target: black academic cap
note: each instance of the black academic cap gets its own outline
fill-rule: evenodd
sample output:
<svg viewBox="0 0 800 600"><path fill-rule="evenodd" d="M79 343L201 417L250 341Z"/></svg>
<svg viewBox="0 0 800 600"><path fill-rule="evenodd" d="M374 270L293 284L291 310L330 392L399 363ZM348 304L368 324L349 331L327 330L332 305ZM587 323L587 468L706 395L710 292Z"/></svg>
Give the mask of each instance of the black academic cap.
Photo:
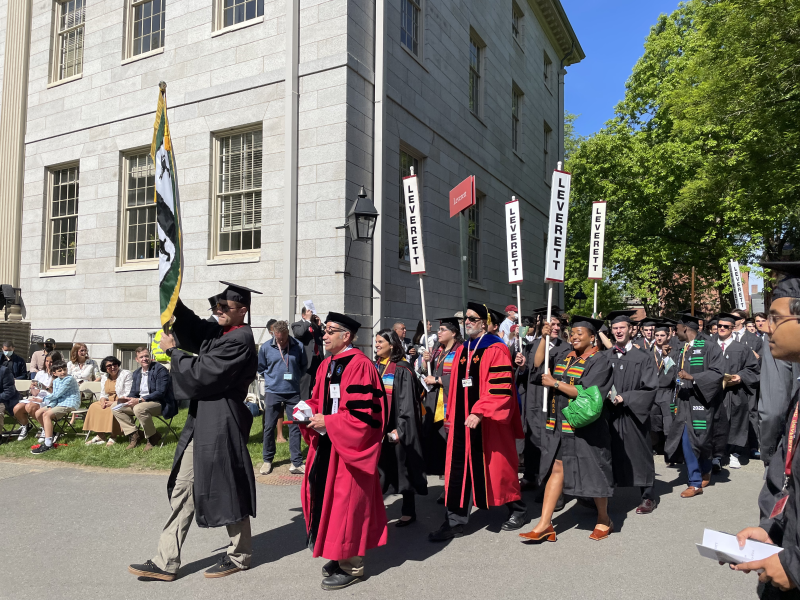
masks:
<svg viewBox="0 0 800 600"><path fill-rule="evenodd" d="M718 322L719 315L714 314L708 317L704 322L705 323L710 327L713 325L717 324Z"/></svg>
<svg viewBox="0 0 800 600"><path fill-rule="evenodd" d="M655 323L655 330L653 330L657 332L660 331L664 331L668 333L673 324L664 321L660 321Z"/></svg>
<svg viewBox="0 0 800 600"><path fill-rule="evenodd" d="M793 298L800 298L800 261L772 261L770 262L761 262L760 265L765 269L776 271L786 276L773 288L772 299L774 300L786 297Z"/></svg>
<svg viewBox="0 0 800 600"><path fill-rule="evenodd" d="M344 314L333 312L329 312L324 322L326 323L332 322L340 325L352 333L355 334L361 326L359 322Z"/></svg>
<svg viewBox="0 0 800 600"><path fill-rule="evenodd" d="M457 331L460 326L460 320L456 317L444 317L437 320L442 324L449 324L453 326Z"/></svg>
<svg viewBox="0 0 800 600"><path fill-rule="evenodd" d="M506 314L497 310L489 308L489 312L491 316L492 324L494 325L498 325L503 322L506 318Z"/></svg>
<svg viewBox="0 0 800 600"><path fill-rule="evenodd" d="M484 304L480 303L472 302L468 302L467 309L475 312L481 319L486 320L489 318L489 310Z"/></svg>
<svg viewBox="0 0 800 600"><path fill-rule="evenodd" d="M589 317L574 315L571 319L571 328L582 327L590 329L593 333L597 333L603 325L603 321Z"/></svg>
<svg viewBox="0 0 800 600"><path fill-rule="evenodd" d="M678 322L696 331L699 330L699 323L700 317L696 315L693 315L689 312L683 312L678 315Z"/></svg>
<svg viewBox="0 0 800 600"><path fill-rule="evenodd" d="M633 323L630 317L632 317L636 312L636 310L616 310L609 313L606 318L611 324L622 322Z"/></svg>
<svg viewBox="0 0 800 600"><path fill-rule="evenodd" d="M208 298L210 309L208 310L214 310L218 302L219 297L216 295L213 296Z"/></svg>
<svg viewBox="0 0 800 600"><path fill-rule="evenodd" d="M217 300L224 300L237 302L249 308L251 304L251 294L261 294L261 292L239 285L223 281L219 282L227 286L223 292L217 296Z"/></svg>
<svg viewBox="0 0 800 600"><path fill-rule="evenodd" d="M738 316L730 313L719 313L716 317L717 322L725 321L729 322L735 326L736 321L740 319Z"/></svg>
<svg viewBox="0 0 800 600"><path fill-rule="evenodd" d="M655 326L657 321L656 318L645 315L638 323L640 325L644 327L651 326Z"/></svg>
<svg viewBox="0 0 800 600"><path fill-rule="evenodd" d="M545 307L537 308L532 311L534 315L539 315L546 316L547 312L547 306L543 306ZM551 310L551 316L563 312L561 308L556 305L552 305Z"/></svg>

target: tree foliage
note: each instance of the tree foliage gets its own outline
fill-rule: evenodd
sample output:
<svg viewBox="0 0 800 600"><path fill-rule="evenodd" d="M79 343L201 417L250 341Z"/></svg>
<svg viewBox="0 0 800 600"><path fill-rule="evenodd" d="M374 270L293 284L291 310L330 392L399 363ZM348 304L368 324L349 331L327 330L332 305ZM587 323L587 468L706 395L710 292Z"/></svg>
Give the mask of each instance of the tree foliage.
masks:
<svg viewBox="0 0 800 600"><path fill-rule="evenodd" d="M762 257L774 258L793 252L800 242L800 40L800 0L690 0L670 15L662 15L647 37L643 56L638 60L627 83L624 100L617 105L614 117L601 131L576 144L566 165L573 174L569 227L566 297L571 299L579 287L586 286L591 202L607 199L605 259L607 303L620 303L620 294L640 299L650 312L668 312L688 306L691 267L697 268L698 297L720 298L725 309L730 288L726 265L731 258L746 264Z"/></svg>

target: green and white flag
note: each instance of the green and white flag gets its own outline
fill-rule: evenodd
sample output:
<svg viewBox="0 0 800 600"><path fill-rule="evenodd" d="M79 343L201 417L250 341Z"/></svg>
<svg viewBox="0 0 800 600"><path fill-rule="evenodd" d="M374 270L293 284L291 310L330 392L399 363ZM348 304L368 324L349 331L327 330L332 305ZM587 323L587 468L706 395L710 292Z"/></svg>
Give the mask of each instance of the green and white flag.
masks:
<svg viewBox="0 0 800 600"><path fill-rule="evenodd" d="M172 147L167 117L166 92L166 83L160 82L160 90L150 155L155 165L155 200L157 207L157 225L159 256L159 288L161 319L162 326L167 325L172 318L181 287L183 266L182 251L182 236L176 163Z"/></svg>

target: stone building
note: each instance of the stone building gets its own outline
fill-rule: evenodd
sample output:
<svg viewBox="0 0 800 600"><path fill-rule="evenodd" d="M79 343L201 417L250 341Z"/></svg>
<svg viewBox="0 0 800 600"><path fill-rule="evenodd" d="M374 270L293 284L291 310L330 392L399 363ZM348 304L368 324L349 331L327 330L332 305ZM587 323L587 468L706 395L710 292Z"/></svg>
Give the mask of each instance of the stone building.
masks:
<svg viewBox="0 0 800 600"><path fill-rule="evenodd" d="M88 343L93 356L127 352L159 326L152 163L148 156L160 80L167 82L168 113L177 163L183 217L185 274L181 297L200 314L207 314L207 298L221 288L217 280L235 281L264 292L253 303L253 327L262 328L269 317L296 319L303 300L313 299L319 312L345 311L369 326L388 326L400 318L412 329L421 316L417 278L408 271L400 180L413 165L420 176L427 264L426 288L429 318L454 314L460 304L458 226L448 213L448 191L470 174L477 176L478 204L470 210L469 267L471 297L501 308L514 296L505 274L504 204L513 194L523 200L524 304L531 308L545 299L542 280L550 175L563 151L564 68L585 57L559 0L377 0L0 0L0 51L3 55L0 137L7 159L0 164L0 281L20 287L34 334ZM342 226L362 184L380 214L373 245L351 241ZM368 328L360 343L370 344Z"/></svg>

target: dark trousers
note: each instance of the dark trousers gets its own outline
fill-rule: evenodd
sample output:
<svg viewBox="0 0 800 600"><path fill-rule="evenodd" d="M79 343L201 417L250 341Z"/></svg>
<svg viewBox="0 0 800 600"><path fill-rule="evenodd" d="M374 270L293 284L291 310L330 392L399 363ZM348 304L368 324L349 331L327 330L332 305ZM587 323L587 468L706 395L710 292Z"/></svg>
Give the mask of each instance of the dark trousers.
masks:
<svg viewBox="0 0 800 600"><path fill-rule="evenodd" d="M686 426L684 426L682 437L682 447L690 486L700 488L702 484L702 475L711 472L712 465L711 460L705 459L700 461L694 453Z"/></svg>
<svg viewBox="0 0 800 600"><path fill-rule="evenodd" d="M655 493L654 486L641 486L640 489L642 496L642 500L649 499L655 501L656 499Z"/></svg>
<svg viewBox="0 0 800 600"><path fill-rule="evenodd" d="M447 524L451 527L458 525L465 526L468 522L470 513L473 506L471 493L469 500L466 506L453 509L445 508ZM527 511L527 506L521 498L520 500L510 502L505 505L509 511L509 517L516 515L526 515Z"/></svg>
<svg viewBox="0 0 800 600"><path fill-rule="evenodd" d="M416 517L415 500L415 492L413 491L402 492L402 500L401 515L409 517Z"/></svg>
<svg viewBox="0 0 800 600"><path fill-rule="evenodd" d="M272 462L276 452L276 423L286 413L287 420L291 420L291 414L300 399L299 395L281 394L275 394L267 392L265 398L265 405L263 421L263 447L262 454L264 462ZM292 465L299 466L303 464L301 449L301 434L298 425L289 425L289 444Z"/></svg>

